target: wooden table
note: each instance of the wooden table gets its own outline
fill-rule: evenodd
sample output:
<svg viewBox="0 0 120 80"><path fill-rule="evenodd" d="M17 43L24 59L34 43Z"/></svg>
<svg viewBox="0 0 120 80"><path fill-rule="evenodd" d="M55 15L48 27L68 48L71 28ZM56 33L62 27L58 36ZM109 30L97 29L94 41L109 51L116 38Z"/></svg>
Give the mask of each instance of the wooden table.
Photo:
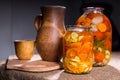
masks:
<svg viewBox="0 0 120 80"><path fill-rule="evenodd" d="M67 73L62 70L57 70L46 72L27 72L16 70L6 70L5 67L5 62L4 60L0 60L0 65L1 63L0 70L0 80L120 80L120 52L113 52L111 61L110 61L108 65L103 67L94 67L90 73L89 74L85 74L79 75L71 74Z"/></svg>

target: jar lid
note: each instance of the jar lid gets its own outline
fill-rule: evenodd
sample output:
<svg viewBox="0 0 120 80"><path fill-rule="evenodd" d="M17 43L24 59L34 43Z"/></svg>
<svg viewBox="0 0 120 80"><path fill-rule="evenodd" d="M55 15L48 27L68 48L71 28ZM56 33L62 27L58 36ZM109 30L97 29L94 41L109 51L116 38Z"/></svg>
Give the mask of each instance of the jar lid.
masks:
<svg viewBox="0 0 120 80"><path fill-rule="evenodd" d="M97 13L98 12L103 12L104 8L102 7L87 7L83 9L83 11L88 13L91 12Z"/></svg>

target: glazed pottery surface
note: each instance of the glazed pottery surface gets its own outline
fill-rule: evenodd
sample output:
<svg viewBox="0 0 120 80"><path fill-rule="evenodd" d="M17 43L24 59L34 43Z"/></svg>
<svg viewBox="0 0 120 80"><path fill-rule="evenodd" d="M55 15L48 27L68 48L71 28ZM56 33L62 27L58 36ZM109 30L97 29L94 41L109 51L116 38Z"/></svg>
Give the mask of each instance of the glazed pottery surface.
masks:
<svg viewBox="0 0 120 80"><path fill-rule="evenodd" d="M36 48L42 59L43 60L47 61L51 61L55 62L59 61L62 55L63 50L61 49L63 49L62 46L62 42L63 34L64 34L66 30L65 31L64 20L64 16L66 7L62 6L45 6L41 7L41 9L42 15L40 15L35 18L35 22L34 22L36 30L37 30L36 44Z"/></svg>

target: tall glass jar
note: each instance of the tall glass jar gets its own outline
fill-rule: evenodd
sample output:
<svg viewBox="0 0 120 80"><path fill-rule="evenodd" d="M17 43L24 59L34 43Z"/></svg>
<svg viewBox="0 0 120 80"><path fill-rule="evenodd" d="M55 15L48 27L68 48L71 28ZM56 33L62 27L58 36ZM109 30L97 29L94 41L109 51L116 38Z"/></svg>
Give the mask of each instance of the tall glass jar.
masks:
<svg viewBox="0 0 120 80"><path fill-rule="evenodd" d="M94 54L94 66L102 66L107 65L107 64L109 61L111 56L112 48L112 29L110 21L107 17L103 12L104 8L100 7L88 7L84 9L84 12L82 16L80 16L76 22L76 25L81 25L85 27L91 27L91 31L93 32L94 38L94 46L93 50Z"/></svg>
<svg viewBox="0 0 120 80"><path fill-rule="evenodd" d="M77 28L76 26L71 26L71 27L69 26L65 35L64 36L64 42L63 40L64 47L63 62L63 66L66 72L77 74L88 73L91 71L93 64L93 51L92 53L93 45L93 37L91 33L90 31L89 33L89 28L85 28L81 27Z"/></svg>

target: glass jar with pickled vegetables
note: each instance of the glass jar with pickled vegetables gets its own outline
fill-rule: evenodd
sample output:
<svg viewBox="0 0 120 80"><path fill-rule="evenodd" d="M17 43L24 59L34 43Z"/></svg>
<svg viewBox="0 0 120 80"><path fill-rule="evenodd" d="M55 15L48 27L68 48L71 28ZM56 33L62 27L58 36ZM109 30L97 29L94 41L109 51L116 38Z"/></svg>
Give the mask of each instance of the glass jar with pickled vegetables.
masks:
<svg viewBox="0 0 120 80"><path fill-rule="evenodd" d="M88 73L92 70L93 62L93 51L92 53L93 45L93 36L89 30L89 28L78 27L74 26L69 26L66 33L65 32L63 44L64 45L63 49L64 47L63 58L63 66L65 71L71 73L77 74Z"/></svg>
<svg viewBox="0 0 120 80"><path fill-rule="evenodd" d="M77 19L76 24L76 25L80 25L84 27L91 27L91 31L93 32L94 38L94 45L93 49L94 55L94 66L102 66L107 65L110 60L112 49L112 30L111 23L107 16L103 13L104 8L100 7L88 7L84 9L84 11L83 15L82 15Z"/></svg>

